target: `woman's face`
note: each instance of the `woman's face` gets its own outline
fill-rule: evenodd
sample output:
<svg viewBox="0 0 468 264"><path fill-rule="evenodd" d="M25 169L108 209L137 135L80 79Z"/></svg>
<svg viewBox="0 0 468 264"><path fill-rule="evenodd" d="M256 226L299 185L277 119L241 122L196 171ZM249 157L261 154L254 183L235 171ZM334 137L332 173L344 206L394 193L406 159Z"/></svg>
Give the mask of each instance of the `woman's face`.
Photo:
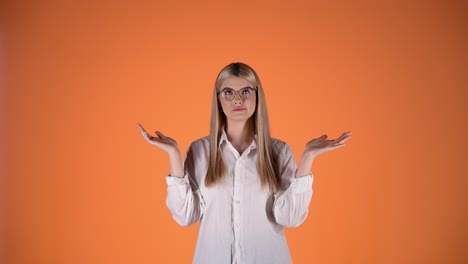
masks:
<svg viewBox="0 0 468 264"><path fill-rule="evenodd" d="M252 83L241 77L231 76L222 83L219 91L223 91L225 89L232 89L235 95L233 100L229 101L223 98L221 94L218 95L218 99L222 107L224 113L228 121L246 121L252 116L255 111L256 107L256 93L254 90L250 90L250 96L246 99L241 98L240 91L247 87L255 88ZM235 92L240 92L236 95Z"/></svg>

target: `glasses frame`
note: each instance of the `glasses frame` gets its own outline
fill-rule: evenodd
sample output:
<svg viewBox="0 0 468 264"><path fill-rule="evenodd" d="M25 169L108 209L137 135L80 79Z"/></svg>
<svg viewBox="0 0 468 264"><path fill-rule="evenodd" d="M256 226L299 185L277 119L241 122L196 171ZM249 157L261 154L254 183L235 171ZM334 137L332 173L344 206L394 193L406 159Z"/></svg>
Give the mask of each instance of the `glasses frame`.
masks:
<svg viewBox="0 0 468 264"><path fill-rule="evenodd" d="M256 86L255 88L249 87L245 87L241 89L237 91L236 91L233 89L229 88L225 88L222 90L217 92L218 97L221 93L221 96L224 100L229 101L233 101L236 97L237 94L241 100L246 100L250 99L250 94L249 97L245 98L244 97L240 92L246 89L252 90L256 93L258 88ZM229 100L229 99L226 98L224 92L227 89L231 90L235 93L234 94L233 98Z"/></svg>

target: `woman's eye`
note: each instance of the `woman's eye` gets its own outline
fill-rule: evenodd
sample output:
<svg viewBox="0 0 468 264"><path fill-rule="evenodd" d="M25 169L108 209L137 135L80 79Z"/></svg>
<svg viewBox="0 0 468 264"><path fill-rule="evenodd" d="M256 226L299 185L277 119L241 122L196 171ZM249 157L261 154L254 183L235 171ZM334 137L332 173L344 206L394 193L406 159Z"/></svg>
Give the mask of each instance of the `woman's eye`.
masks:
<svg viewBox="0 0 468 264"><path fill-rule="evenodd" d="M224 94L226 95L230 95L233 94L232 90L224 90Z"/></svg>
<svg viewBox="0 0 468 264"><path fill-rule="evenodd" d="M250 93L250 89L244 89L244 91L243 89L241 93L247 95Z"/></svg>

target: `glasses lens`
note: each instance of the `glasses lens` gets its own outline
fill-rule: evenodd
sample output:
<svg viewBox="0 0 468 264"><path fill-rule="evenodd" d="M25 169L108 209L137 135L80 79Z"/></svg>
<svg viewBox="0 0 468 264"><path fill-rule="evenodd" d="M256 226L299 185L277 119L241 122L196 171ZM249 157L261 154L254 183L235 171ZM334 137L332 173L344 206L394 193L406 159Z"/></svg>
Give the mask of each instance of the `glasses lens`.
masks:
<svg viewBox="0 0 468 264"><path fill-rule="evenodd" d="M244 99L248 99L250 96L252 92L250 88L244 88L246 89L242 89L240 92L242 98Z"/></svg>
<svg viewBox="0 0 468 264"><path fill-rule="evenodd" d="M224 98L227 100L231 100L233 99L235 94L233 90L231 89L224 89L223 92Z"/></svg>

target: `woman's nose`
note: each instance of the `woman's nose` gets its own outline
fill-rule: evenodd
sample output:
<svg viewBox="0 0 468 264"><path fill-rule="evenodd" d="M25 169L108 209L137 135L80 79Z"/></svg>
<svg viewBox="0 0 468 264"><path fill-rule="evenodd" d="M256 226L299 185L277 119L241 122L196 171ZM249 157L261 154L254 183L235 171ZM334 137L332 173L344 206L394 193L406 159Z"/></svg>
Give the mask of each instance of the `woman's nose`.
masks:
<svg viewBox="0 0 468 264"><path fill-rule="evenodd" d="M242 99L238 93L236 93L233 100L235 104L236 103L242 103Z"/></svg>

